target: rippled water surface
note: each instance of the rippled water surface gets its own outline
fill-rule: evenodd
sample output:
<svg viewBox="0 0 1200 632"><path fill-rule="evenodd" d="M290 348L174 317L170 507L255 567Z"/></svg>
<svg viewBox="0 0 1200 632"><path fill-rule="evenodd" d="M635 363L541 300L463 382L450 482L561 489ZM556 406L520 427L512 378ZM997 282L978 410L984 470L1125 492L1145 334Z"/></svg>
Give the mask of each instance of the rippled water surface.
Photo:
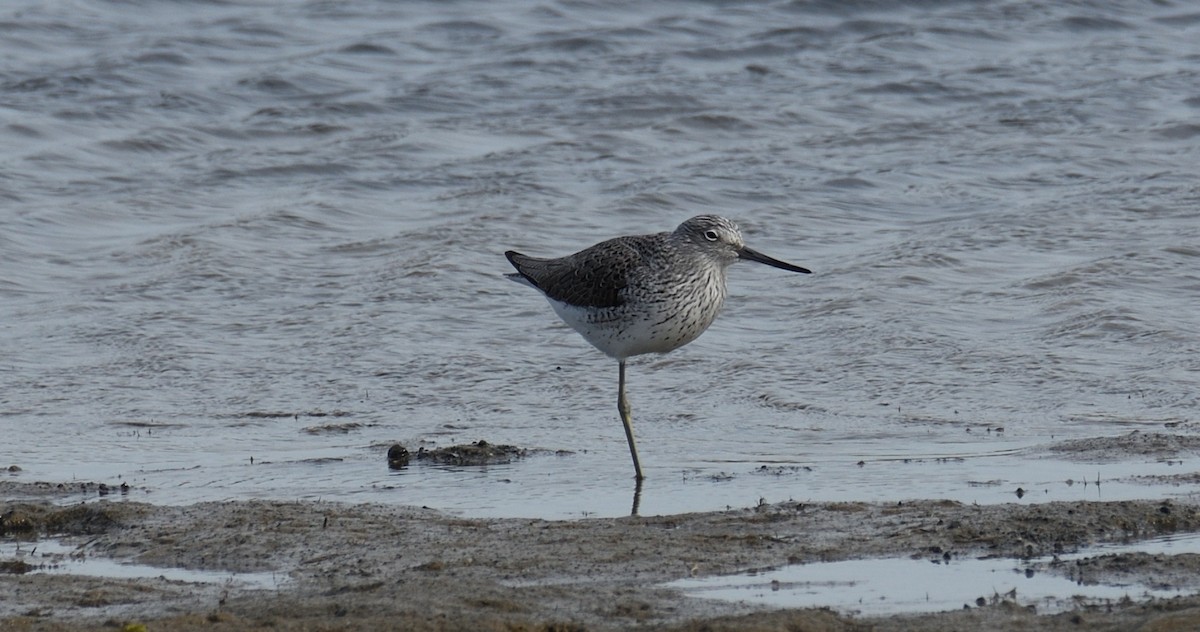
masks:
<svg viewBox="0 0 1200 632"><path fill-rule="evenodd" d="M806 277L746 263L732 268L727 310L701 339L671 354L630 360L630 395L647 481L638 500L642 514L705 510L779 500L944 497L974 502L1030 501L1196 494L1195 485L1160 489L1118 481L1133 475L1196 471L1196 453L1092 463L1047 458L1042 446L1067 438L1195 428L1200 370L1200 4L1127 2L439 3L78 0L6 3L0 14L0 467L18 464L17 480L129 482L131 497L166 503L244 497L345 499L426 505L465 514L563 517L628 513L633 499L632 469L615 408L616 366L558 321L537 293L505 280L504 249L559 256L615 235L668 230L695 213L718 213L739 220L751 246L815 271ZM481 440L546 450L518 462L485 468L385 467L389 444L434 447Z"/></svg>

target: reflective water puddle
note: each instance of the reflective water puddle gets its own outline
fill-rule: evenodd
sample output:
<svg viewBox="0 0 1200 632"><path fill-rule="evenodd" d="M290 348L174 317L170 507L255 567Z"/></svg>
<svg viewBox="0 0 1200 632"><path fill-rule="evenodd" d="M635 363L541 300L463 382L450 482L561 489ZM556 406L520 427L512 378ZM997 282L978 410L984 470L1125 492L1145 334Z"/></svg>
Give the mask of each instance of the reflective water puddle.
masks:
<svg viewBox="0 0 1200 632"><path fill-rule="evenodd" d="M1176 587L1093 578L1100 583L1084 583L1046 570L1051 563L1070 563L1101 555L1139 553L1171 555L1200 552L1200 533L1142 541L1128 545L1095 546L1085 553L1021 560L1008 558L935 560L900 558L875 559L795 565L763 572L673 581L665 585L695 597L727 600L784 608L827 607L843 613L870 616L941 611L981 606L1003 600L1034 607L1040 614L1068 610L1081 603L1113 600L1179 596L1196 592L1200 586Z"/></svg>
<svg viewBox="0 0 1200 632"><path fill-rule="evenodd" d="M154 578L180 582L235 585L244 587L272 590L277 589L288 579L286 574L274 572L232 572L160 567L131 563L109 558L90 556L79 546L70 545L54 539L44 539L34 542L0 542L0 561L8 562L8 572L21 573L41 573L129 579Z"/></svg>

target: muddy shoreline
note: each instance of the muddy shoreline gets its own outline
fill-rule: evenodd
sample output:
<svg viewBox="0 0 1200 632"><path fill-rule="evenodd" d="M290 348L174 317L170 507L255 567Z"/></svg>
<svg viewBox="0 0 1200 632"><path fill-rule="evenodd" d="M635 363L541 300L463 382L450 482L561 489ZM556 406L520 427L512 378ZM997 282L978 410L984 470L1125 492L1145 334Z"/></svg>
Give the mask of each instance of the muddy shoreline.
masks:
<svg viewBox="0 0 1200 632"><path fill-rule="evenodd" d="M1017 559L1075 551L1085 546L1200 531L1200 506L1173 501L1065 502L1031 505L971 506L937 499L891 503L781 503L728 511L665 516L552 521L533 519L466 519L423 508L322 502L229 501L178 507L152 505L115 498L65 506L55 502L71 492L52 484L0 483L0 532L6 541L61 536L77 556L111 558L159 567L273 574L279 583L267 588L228 582L195 583L161 578L126 579L15 571L0 572L0 628L11 630L143 629L270 630L609 630L636 628L672 630L941 630L964 629L1019 630L1185 630L1200 625L1200 556L1116 556L1089 562L1092 577L1146 575L1191 590L1185 598L1081 604L1069 611L1046 616L992 595L980 595L988 603L952 612L872 618L843 615L826 609L776 610L744 604L686 597L661 585L671 580L814 562L877 557L958 558L1001 556ZM35 555L22 558L27 563L54 563Z"/></svg>

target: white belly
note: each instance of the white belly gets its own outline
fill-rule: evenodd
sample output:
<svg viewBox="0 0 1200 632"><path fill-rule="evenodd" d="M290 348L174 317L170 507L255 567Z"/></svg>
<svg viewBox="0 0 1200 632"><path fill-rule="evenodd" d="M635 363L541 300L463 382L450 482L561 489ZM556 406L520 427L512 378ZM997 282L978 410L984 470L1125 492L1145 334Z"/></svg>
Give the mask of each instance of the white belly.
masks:
<svg viewBox="0 0 1200 632"><path fill-rule="evenodd" d="M599 310L578 307L552 299L547 299L558 316L598 349L613 358L622 359L641 354L669 352L694 340L706 330L716 317L724 297L722 293L683 303L670 302L670 307L663 304L639 302L635 308L629 304Z"/></svg>

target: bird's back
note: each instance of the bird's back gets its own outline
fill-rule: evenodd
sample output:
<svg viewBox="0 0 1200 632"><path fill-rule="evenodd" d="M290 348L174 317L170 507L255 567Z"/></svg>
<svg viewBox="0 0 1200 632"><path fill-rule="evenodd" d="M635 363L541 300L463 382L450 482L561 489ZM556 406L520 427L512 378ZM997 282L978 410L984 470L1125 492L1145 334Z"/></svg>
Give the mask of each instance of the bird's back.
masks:
<svg viewBox="0 0 1200 632"><path fill-rule="evenodd" d="M518 273L509 276L534 287L551 299L580 308L609 308L624 304L623 292L633 281L635 275L647 264L646 245L660 236L656 235L618 237L602 242L573 254L556 258L539 258L508 250L505 254Z"/></svg>

